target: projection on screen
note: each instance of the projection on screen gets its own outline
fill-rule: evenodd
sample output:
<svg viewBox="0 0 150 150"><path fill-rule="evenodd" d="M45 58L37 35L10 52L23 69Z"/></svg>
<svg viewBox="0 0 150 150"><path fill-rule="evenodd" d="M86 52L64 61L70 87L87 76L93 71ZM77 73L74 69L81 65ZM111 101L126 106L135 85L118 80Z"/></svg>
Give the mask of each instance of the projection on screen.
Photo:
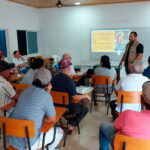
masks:
<svg viewBox="0 0 150 150"><path fill-rule="evenodd" d="M121 53L119 52L124 52L125 50L126 44L128 43L129 39L130 29L116 29L114 30L92 30L91 33L91 52L117 52Z"/></svg>

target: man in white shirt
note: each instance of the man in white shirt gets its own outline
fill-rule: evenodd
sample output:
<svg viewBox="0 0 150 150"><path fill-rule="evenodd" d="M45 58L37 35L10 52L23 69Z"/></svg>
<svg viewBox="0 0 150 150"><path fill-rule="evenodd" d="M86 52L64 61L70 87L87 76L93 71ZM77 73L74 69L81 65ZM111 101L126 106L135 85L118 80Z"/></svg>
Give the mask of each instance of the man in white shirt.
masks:
<svg viewBox="0 0 150 150"><path fill-rule="evenodd" d="M124 77L120 80L116 86L115 91L116 89L116 93L117 95L118 91L142 91L142 87L143 83L149 80L148 78L143 76L142 74L144 69L143 64L141 60L135 60L131 66L130 67L130 72L132 72L128 75ZM122 111L126 111L124 110L129 109L140 112L141 110L141 104L125 104L124 102L123 106ZM114 101L111 102L112 114L115 120L116 113L115 115L115 111L120 112L120 104L118 104Z"/></svg>
<svg viewBox="0 0 150 150"><path fill-rule="evenodd" d="M0 64L0 108L6 105L14 100L16 101L21 93L21 91L20 91L16 93L16 92L13 88L9 81L10 79L12 82L12 76L10 72L13 67L14 69L14 64L10 64L4 61L1 61Z"/></svg>
<svg viewBox="0 0 150 150"><path fill-rule="evenodd" d="M19 51L16 50L16 52L15 50L13 54L14 56L12 61L18 69L18 71L20 74L24 74L28 71L27 67L25 63L25 60L19 52Z"/></svg>

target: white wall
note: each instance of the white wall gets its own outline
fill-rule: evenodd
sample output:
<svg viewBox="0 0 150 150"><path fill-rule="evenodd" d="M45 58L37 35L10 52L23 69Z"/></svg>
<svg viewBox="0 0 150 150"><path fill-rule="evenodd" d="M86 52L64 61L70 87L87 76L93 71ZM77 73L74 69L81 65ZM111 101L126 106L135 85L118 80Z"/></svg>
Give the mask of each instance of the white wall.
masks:
<svg viewBox="0 0 150 150"><path fill-rule="evenodd" d="M146 27L150 27L150 2L145 2L141 3L130 3L122 4L104 5L77 7L57 8L39 9L40 15L40 37L42 53L47 57L53 54L58 54L60 55L66 52L68 52L72 55L74 64L89 63L90 55L90 29L111 28L131 28ZM92 61L91 63L96 63ZM150 54L145 54L148 55Z"/></svg>
<svg viewBox="0 0 150 150"><path fill-rule="evenodd" d="M39 29L39 14L38 9L36 9L22 5L11 2L9 2L5 0L0 0L0 29L7 29L8 33L8 37L7 35L8 41L8 53L9 57L11 52L11 55L13 51L18 49L17 37L17 33L16 30L34 30L38 31Z"/></svg>

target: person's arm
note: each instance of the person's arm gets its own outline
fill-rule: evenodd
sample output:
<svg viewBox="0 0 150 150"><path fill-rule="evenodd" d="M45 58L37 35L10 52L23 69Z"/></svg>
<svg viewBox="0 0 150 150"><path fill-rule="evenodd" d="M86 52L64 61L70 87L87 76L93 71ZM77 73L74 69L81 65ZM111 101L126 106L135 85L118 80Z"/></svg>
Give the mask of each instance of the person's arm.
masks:
<svg viewBox="0 0 150 150"><path fill-rule="evenodd" d="M143 56L143 53L139 53L135 59L136 60L142 60Z"/></svg>
<svg viewBox="0 0 150 150"><path fill-rule="evenodd" d="M52 97L50 95L51 85L49 82L49 86L47 86L45 90L48 92L44 94L43 99L43 103L46 105L44 107L45 115L43 119L44 124L45 123L50 122L56 122L56 114L55 109L53 103Z"/></svg>
<svg viewBox="0 0 150 150"><path fill-rule="evenodd" d="M20 58L24 63L25 60L20 53Z"/></svg>
<svg viewBox="0 0 150 150"><path fill-rule="evenodd" d="M76 95L72 96L72 100L82 101L80 100L84 99L87 99L90 103L91 101L91 97L90 96L85 94L86 95Z"/></svg>
<svg viewBox="0 0 150 150"><path fill-rule="evenodd" d="M10 98L12 99L10 100L18 101L19 96L20 96L23 91L24 90L18 90L14 96Z"/></svg>
<svg viewBox="0 0 150 150"><path fill-rule="evenodd" d="M131 110L127 110L125 111L118 115L120 116L115 120L114 124L114 128L119 131L121 131L124 127L128 117L128 112Z"/></svg>
<svg viewBox="0 0 150 150"><path fill-rule="evenodd" d="M44 120L44 123L51 122L51 123L56 122L56 115L50 117L44 116L43 122Z"/></svg>
<svg viewBox="0 0 150 150"><path fill-rule="evenodd" d="M115 94L118 95L118 91L120 91L121 90L122 78L117 84L115 88Z"/></svg>

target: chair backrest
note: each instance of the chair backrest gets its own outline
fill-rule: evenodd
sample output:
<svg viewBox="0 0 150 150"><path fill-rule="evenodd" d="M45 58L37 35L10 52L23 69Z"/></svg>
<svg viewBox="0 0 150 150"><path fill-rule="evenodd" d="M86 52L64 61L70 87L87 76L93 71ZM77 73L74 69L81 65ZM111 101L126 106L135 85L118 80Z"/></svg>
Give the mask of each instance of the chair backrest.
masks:
<svg viewBox="0 0 150 150"><path fill-rule="evenodd" d="M142 92L140 91L118 91L118 95L117 100L118 103L141 103L141 98Z"/></svg>
<svg viewBox="0 0 150 150"><path fill-rule="evenodd" d="M124 135L116 133L118 134L115 135L114 142L114 150L150 150L150 139L138 139Z"/></svg>
<svg viewBox="0 0 150 150"><path fill-rule="evenodd" d="M68 104L69 106L69 96L67 92L61 92L51 91L50 93L53 99L53 103L55 104L59 104L64 106L65 108Z"/></svg>
<svg viewBox="0 0 150 150"><path fill-rule="evenodd" d="M117 102L121 104L120 113L122 112L123 104L123 103L127 103L131 104L136 103L141 103L141 98L142 92L140 91L118 91L118 93Z"/></svg>
<svg viewBox="0 0 150 150"><path fill-rule="evenodd" d="M19 84L13 83L12 85L16 91L20 90L24 90L30 86L29 84Z"/></svg>
<svg viewBox="0 0 150 150"><path fill-rule="evenodd" d="M111 81L110 76L100 76L92 75L91 78L91 85L107 85L111 84Z"/></svg>
<svg viewBox="0 0 150 150"><path fill-rule="evenodd" d="M34 138L35 136L35 130L34 121L30 120L26 120L14 119L1 116L0 117L0 131L3 132L3 139L4 149L6 149L6 135L14 136L18 137L27 138L28 145L30 148L30 143L29 138Z"/></svg>

